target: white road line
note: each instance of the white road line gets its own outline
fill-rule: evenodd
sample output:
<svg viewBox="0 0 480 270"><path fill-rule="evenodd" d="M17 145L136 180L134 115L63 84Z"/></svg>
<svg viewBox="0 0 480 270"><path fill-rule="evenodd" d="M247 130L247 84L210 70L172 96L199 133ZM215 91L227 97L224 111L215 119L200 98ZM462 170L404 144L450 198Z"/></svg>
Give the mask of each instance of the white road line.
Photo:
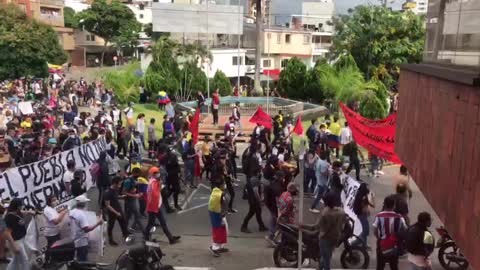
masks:
<svg viewBox="0 0 480 270"><path fill-rule="evenodd" d="M204 184L202 183L201 183L197 186L201 187L206 188L204 189L210 190L210 188Z"/></svg>
<svg viewBox="0 0 480 270"><path fill-rule="evenodd" d="M185 209L187 205L191 200L198 190L199 189L195 189L189 196L185 201L183 205L182 204L182 209Z"/></svg>
<svg viewBox="0 0 480 270"><path fill-rule="evenodd" d="M177 214L182 214L196 209L204 207L208 205L208 201L207 203L205 203L195 206L191 208L187 209L177 212Z"/></svg>

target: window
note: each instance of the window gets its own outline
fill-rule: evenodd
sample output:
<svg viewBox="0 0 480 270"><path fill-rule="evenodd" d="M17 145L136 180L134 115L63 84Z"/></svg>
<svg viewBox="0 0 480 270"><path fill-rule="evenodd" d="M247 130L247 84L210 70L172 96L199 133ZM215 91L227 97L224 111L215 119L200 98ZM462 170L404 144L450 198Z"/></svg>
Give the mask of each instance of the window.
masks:
<svg viewBox="0 0 480 270"><path fill-rule="evenodd" d="M271 65L271 60L269 59L264 59L263 62L263 68L269 68Z"/></svg>
<svg viewBox="0 0 480 270"><path fill-rule="evenodd" d="M240 60L238 64L238 62L238 57L237 56L233 56L232 59L232 65L234 66L238 65L242 65L243 63L243 57L241 57L239 58Z"/></svg>
<svg viewBox="0 0 480 270"><path fill-rule="evenodd" d="M291 35L290 34L286 34L285 37L285 43L289 44L290 43Z"/></svg>
<svg viewBox="0 0 480 270"><path fill-rule="evenodd" d="M140 4L139 7L140 10L144 10L144 5L142 4Z"/></svg>
<svg viewBox="0 0 480 270"><path fill-rule="evenodd" d="M310 35L306 34L302 37L304 37L303 43L306 44L310 44Z"/></svg>
<svg viewBox="0 0 480 270"><path fill-rule="evenodd" d="M86 37L86 41L95 41L95 35L91 34L87 34Z"/></svg>
<svg viewBox="0 0 480 270"><path fill-rule="evenodd" d="M282 34L280 32L277 36L277 44L281 44L281 38Z"/></svg>
<svg viewBox="0 0 480 270"><path fill-rule="evenodd" d="M287 66L289 59L283 59L281 62L281 67L284 68Z"/></svg>
<svg viewBox="0 0 480 270"><path fill-rule="evenodd" d="M139 18L142 19L144 18L144 15L143 14L139 14Z"/></svg>

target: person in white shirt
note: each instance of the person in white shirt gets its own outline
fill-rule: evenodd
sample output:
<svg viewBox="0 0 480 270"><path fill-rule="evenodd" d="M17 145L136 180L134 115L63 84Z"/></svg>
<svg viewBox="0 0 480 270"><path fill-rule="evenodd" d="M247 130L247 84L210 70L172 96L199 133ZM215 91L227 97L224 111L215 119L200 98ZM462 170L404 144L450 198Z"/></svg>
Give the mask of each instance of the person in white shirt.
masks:
<svg viewBox="0 0 480 270"><path fill-rule="evenodd" d="M110 115L112 119L113 124L114 123L117 123L122 120L121 117L121 112L117 107L116 105L113 105L112 108Z"/></svg>
<svg viewBox="0 0 480 270"><path fill-rule="evenodd" d="M140 139L142 143L143 148L145 149L145 145L144 140L145 136L145 114L141 113L137 116L136 129L139 133Z"/></svg>
<svg viewBox="0 0 480 270"><path fill-rule="evenodd" d="M45 227L44 234L47 240L47 250L57 241L61 239L60 233L58 225L62 222L64 218L68 213L67 207L59 211L55 209L59 204L58 199L54 196L49 196L46 200L47 207L44 208L43 213L46 219L46 223Z"/></svg>
<svg viewBox="0 0 480 270"><path fill-rule="evenodd" d="M63 177L63 181L65 185L66 191L70 196L71 192L71 183L74 178L75 168L76 165L74 160L69 160L67 163L67 172L66 170Z"/></svg>
<svg viewBox="0 0 480 270"><path fill-rule="evenodd" d="M76 208L71 211L69 216L71 220L71 226L72 234L74 242L76 258L78 262L84 262L88 260L88 233L94 230L104 222L101 216L95 224L89 225L88 222L86 212L86 205L90 200L85 195L81 195L75 198L76 204Z"/></svg>
<svg viewBox="0 0 480 270"><path fill-rule="evenodd" d="M340 139L340 143L342 146L342 147L347 144L351 142L352 140L352 134L351 130L348 125L348 122L346 122L345 121L344 126L341 130Z"/></svg>
<svg viewBox="0 0 480 270"><path fill-rule="evenodd" d="M133 106L133 102L130 102L128 107L124 110L125 115L126 113L127 123L129 127L135 126L134 125L134 118L133 120L134 113Z"/></svg>

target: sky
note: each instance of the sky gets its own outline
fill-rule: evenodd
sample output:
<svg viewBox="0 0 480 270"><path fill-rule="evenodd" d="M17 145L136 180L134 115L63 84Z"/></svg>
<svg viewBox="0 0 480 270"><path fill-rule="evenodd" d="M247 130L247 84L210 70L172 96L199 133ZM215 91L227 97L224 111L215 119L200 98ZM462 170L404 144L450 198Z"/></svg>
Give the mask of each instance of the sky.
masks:
<svg viewBox="0 0 480 270"><path fill-rule="evenodd" d="M371 3L372 4L380 4L380 0L336 0L336 5L337 13L341 14L345 14L349 8L353 8L358 5L367 4ZM389 0L389 6L392 6L394 10L395 9L399 9L404 1L405 0Z"/></svg>

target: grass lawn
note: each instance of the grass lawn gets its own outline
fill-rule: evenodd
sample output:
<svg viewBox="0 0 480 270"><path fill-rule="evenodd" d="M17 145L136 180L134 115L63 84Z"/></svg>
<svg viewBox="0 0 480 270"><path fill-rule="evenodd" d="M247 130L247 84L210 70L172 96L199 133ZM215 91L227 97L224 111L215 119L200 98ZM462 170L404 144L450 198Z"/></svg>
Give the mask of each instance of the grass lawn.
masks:
<svg viewBox="0 0 480 270"><path fill-rule="evenodd" d="M145 138L148 142L148 138L147 129L150 123L150 118L155 118L156 120L155 125L155 129L157 138L161 138L161 137L163 133L163 118L165 114L165 112L164 111L160 111L157 104L135 104L134 107L134 119L136 119L138 115L138 114L142 113L145 114L145 123L146 125Z"/></svg>

